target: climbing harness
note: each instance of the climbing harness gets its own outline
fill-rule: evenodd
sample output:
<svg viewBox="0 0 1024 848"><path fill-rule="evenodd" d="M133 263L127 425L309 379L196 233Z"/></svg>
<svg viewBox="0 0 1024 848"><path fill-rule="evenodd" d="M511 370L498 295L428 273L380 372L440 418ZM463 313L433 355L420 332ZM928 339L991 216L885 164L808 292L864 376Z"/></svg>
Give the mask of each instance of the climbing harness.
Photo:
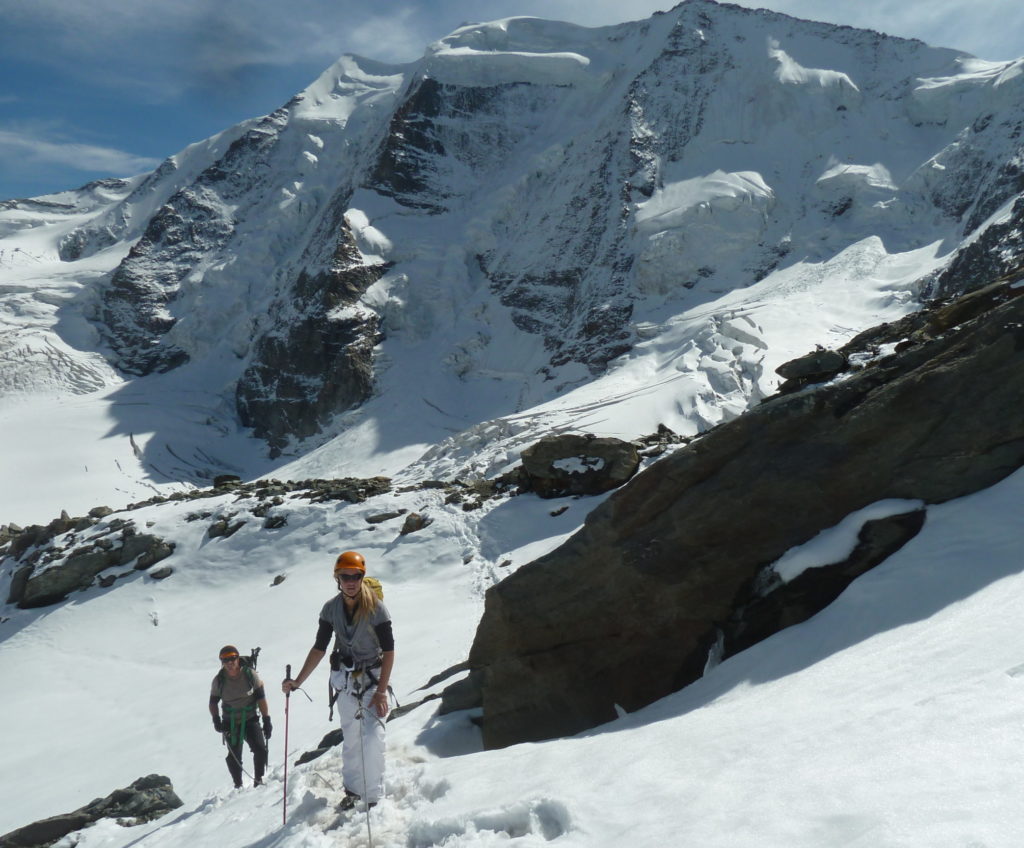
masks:
<svg viewBox="0 0 1024 848"><path fill-rule="evenodd" d="M336 665L336 652L331 656L332 670L344 670L346 675L345 680L345 690L350 689L349 681L355 677L358 688L354 691L348 691L362 706L362 697L369 688L378 686L379 681L373 670L379 668L383 664L379 658L373 665L362 667L353 667ZM341 691L334 686L330 675L328 681L328 693L329 721L333 723L334 706ZM389 699L394 701L395 708L401 707L394 693L393 688L389 685L386 692ZM359 679L364 673L369 679L369 684L358 686Z"/></svg>

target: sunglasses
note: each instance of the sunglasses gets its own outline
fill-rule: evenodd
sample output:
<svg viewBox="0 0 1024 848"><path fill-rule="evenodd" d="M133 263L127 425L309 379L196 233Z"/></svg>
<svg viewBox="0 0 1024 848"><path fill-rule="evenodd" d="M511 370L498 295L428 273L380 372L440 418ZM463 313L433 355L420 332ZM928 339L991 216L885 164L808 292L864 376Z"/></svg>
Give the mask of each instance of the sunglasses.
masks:
<svg viewBox="0 0 1024 848"><path fill-rule="evenodd" d="M222 664L226 665L232 663L237 662L239 659L238 655L233 657L229 657L221 659Z"/></svg>
<svg viewBox="0 0 1024 848"><path fill-rule="evenodd" d="M339 573L336 578L344 582L357 582L362 579L363 575L360 573L353 574L349 573Z"/></svg>

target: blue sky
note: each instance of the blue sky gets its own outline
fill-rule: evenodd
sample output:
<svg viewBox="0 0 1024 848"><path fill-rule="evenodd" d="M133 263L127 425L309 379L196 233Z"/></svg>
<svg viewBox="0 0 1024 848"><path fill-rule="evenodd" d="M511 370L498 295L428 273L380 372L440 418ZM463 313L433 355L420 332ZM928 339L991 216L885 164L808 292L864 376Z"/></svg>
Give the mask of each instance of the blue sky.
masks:
<svg viewBox="0 0 1024 848"><path fill-rule="evenodd" d="M77 186L99 177L131 175L152 169L165 157L240 120L269 112L302 89L342 53L351 52L385 61L411 61L421 56L426 45L465 23L526 14L595 26L645 17L674 4L649 0L439 0L233 0L0 0L0 199L30 196ZM739 5L766 7L800 17L864 27L967 51L985 59L1001 60L1024 56L1024 3L1014 0L776 0L767 3L743 2Z"/></svg>

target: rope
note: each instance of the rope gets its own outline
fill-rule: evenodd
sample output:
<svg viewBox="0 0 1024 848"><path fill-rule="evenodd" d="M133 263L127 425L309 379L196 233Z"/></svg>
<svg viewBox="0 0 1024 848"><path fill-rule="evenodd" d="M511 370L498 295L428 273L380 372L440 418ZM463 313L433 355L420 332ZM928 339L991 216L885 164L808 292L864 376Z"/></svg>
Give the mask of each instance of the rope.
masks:
<svg viewBox="0 0 1024 848"><path fill-rule="evenodd" d="M227 732L222 732L222 741L228 748L230 756L239 766L243 774L255 782L255 778L246 770L240 759L236 756L232 747L227 740ZM269 754L268 756L268 762L269 760Z"/></svg>
<svg viewBox="0 0 1024 848"><path fill-rule="evenodd" d="M286 826L287 816L287 787L288 765L288 746L289 714L290 694L290 690L286 693L285 716L284 766L283 789L283 799L282 826ZM289 663L286 667L286 680L291 680L291 666Z"/></svg>
<svg viewBox="0 0 1024 848"><path fill-rule="evenodd" d="M366 800L367 786L365 764L363 719L364 709L361 696L365 693L365 689L358 697L358 708L355 716L359 724L359 734L362 775L362 788L364 793L365 815L368 834L368 844L369 848L373 848L373 841L369 810L369 804Z"/></svg>

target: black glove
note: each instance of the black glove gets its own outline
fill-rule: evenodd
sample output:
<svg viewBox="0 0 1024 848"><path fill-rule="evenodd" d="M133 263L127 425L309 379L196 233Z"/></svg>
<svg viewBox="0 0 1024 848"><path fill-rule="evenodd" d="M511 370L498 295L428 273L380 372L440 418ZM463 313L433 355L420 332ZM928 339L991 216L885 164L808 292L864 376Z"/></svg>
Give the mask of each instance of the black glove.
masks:
<svg viewBox="0 0 1024 848"><path fill-rule="evenodd" d="M272 730L272 726L271 719L269 715L262 717L262 725L265 738L268 740L271 738Z"/></svg>
<svg viewBox="0 0 1024 848"><path fill-rule="evenodd" d="M225 729L221 720L219 716L213 716L212 718L215 731L219 733L223 733Z"/></svg>

